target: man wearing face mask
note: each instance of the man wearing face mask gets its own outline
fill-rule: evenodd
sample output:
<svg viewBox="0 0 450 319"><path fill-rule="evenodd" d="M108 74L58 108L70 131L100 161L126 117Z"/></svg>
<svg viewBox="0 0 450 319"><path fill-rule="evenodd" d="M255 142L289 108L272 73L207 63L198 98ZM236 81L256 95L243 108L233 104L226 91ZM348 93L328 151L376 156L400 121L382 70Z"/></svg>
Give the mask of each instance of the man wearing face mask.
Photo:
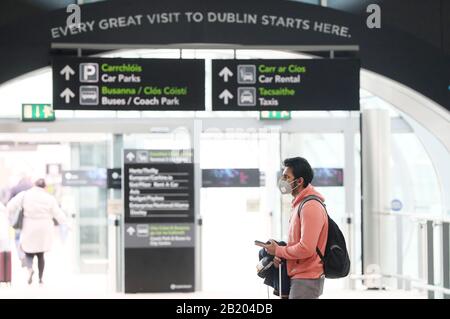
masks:
<svg viewBox="0 0 450 319"><path fill-rule="evenodd" d="M276 242L271 239L270 244L264 245L268 253L275 256L275 265L278 266L282 258L287 260L287 266L288 274L291 279L291 286L289 299L317 299L323 293L324 279L324 269L321 259L316 251L316 246L322 253L325 251L328 231L328 221L326 212L321 203L316 200L310 200L305 202L300 212L298 211L303 200L308 196L315 195L323 202L324 198L321 194L317 192L311 184L313 177L313 171L310 165L306 159L299 157L286 159L284 162L284 169L279 184L279 188L282 194L291 194L293 198L290 218L289 223L289 233L287 246L278 246Z"/></svg>

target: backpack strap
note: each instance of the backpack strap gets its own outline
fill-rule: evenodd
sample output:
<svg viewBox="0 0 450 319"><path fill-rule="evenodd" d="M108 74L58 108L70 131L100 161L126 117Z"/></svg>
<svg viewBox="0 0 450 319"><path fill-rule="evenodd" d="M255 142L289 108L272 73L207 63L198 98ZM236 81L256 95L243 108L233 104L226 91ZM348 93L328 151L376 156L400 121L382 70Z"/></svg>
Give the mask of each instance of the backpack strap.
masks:
<svg viewBox="0 0 450 319"><path fill-rule="evenodd" d="M306 197L305 197L300 204L298 210L297 215L298 213L298 217L300 217L300 213L304 205L307 202L311 200L315 200L319 202L324 208L327 213L326 206L321 200L318 196L314 195L310 195Z"/></svg>
<svg viewBox="0 0 450 319"><path fill-rule="evenodd" d="M302 209L305 203L311 200L315 200L319 202L325 210L326 214L328 215L327 211L326 206L318 196L314 195L310 195L306 197L305 197L300 204L297 213L297 214L300 219L300 214ZM316 252L319 256L322 261L323 263L324 261L324 257L318 247L316 247Z"/></svg>

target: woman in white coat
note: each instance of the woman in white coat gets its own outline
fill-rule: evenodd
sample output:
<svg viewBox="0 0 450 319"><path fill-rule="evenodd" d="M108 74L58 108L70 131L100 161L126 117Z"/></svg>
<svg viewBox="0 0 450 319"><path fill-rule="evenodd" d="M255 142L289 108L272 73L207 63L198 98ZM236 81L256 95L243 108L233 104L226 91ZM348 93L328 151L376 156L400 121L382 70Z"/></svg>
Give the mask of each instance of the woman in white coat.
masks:
<svg viewBox="0 0 450 319"><path fill-rule="evenodd" d="M31 284L33 275L33 261L35 255L38 259L39 281L41 285L45 264L44 253L50 250L52 245L54 230L54 224L53 219L57 220L59 224L66 224L66 218L64 213L59 206L55 198L45 190L46 184L44 179L39 179L35 182L35 186L28 190L18 194L8 202L7 207L9 214L12 214L22 207L24 214L23 223L20 238L20 244L26 255L27 265L29 273L29 278L28 283Z"/></svg>

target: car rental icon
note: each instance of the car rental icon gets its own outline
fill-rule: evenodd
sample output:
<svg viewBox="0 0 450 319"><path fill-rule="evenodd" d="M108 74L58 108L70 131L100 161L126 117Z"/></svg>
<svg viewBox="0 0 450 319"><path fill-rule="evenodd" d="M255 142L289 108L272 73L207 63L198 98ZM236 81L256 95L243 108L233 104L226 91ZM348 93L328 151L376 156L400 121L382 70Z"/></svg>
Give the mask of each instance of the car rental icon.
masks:
<svg viewBox="0 0 450 319"><path fill-rule="evenodd" d="M253 74L245 71L246 70L242 69L240 70L241 74L241 78L245 81L253 81Z"/></svg>
<svg viewBox="0 0 450 319"><path fill-rule="evenodd" d="M241 84L252 84L256 83L256 66L254 65L238 65L238 83Z"/></svg>

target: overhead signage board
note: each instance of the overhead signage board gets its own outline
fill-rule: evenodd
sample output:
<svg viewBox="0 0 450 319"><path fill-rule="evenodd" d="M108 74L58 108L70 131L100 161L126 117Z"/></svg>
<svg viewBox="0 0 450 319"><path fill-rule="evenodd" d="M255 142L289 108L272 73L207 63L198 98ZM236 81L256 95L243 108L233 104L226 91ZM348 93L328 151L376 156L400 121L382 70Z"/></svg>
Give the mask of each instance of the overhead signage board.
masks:
<svg viewBox="0 0 450 319"><path fill-rule="evenodd" d="M193 154L192 150L161 150L125 149L123 155L123 168L122 172L125 224L124 230L125 282L125 292L189 292L195 290L195 234L194 211L194 173Z"/></svg>
<svg viewBox="0 0 450 319"><path fill-rule="evenodd" d="M307 59L285 60L212 60L212 104L213 110L224 111L239 111L246 110L250 111L303 110L315 111L332 110L359 110L359 78L360 62L356 59Z"/></svg>
<svg viewBox="0 0 450 319"><path fill-rule="evenodd" d="M46 122L55 120L55 116L53 108L50 104L22 104L22 122Z"/></svg>
<svg viewBox="0 0 450 319"><path fill-rule="evenodd" d="M176 110L180 111L193 110L204 110L205 74L204 60L174 59L133 59L111 58L72 58L58 57L53 60L53 101L54 109L71 110L140 110L144 111L159 110Z"/></svg>

